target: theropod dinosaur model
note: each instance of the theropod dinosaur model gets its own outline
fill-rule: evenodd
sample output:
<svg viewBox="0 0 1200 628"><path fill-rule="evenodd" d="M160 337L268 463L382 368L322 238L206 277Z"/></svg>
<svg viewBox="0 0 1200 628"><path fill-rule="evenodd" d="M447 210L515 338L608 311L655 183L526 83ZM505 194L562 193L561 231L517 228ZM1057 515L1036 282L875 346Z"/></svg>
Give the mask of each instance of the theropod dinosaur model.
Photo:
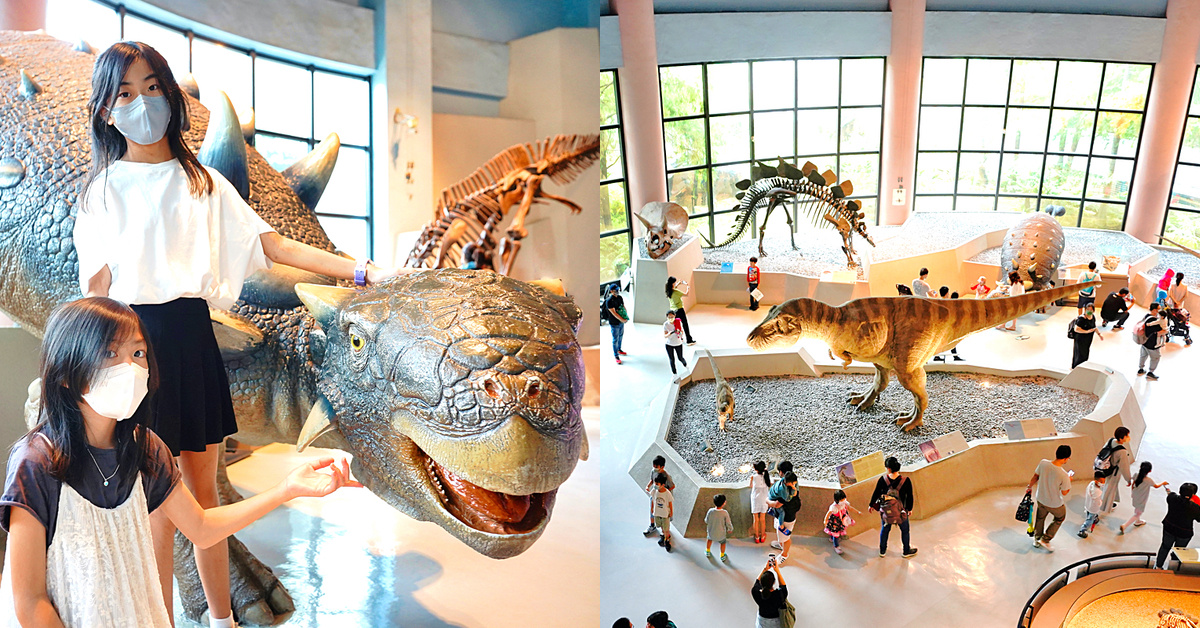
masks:
<svg viewBox="0 0 1200 628"><path fill-rule="evenodd" d="M711 353L706 347L704 351L707 356L713 372L716 388L716 406L718 413L719 429L724 430L726 422L734 419L735 401L732 388L723 377Z"/></svg>
<svg viewBox="0 0 1200 628"><path fill-rule="evenodd" d="M559 135L539 142L515 145L498 154L468 177L443 190L433 221L426 225L405 262L406 266L420 268L463 267L481 269L496 269L502 274L509 275L523 238L528 235L524 222L531 207L543 199L555 200L567 206L572 213L580 213L581 207L569 199L551 194L542 189L547 177L561 185L567 184L600 157L599 135ZM515 203L512 221L497 246L496 233Z"/></svg>
<svg viewBox="0 0 1200 628"><path fill-rule="evenodd" d="M1022 219L1006 232L1000 254L1001 266L999 280L1006 281L1011 271L1017 271L1024 281L1026 275L1032 284L1031 290L1039 291L1045 289L1058 273L1059 265L1065 246L1065 236L1062 227L1052 216L1063 216L1066 210L1060 206L1046 206L1046 213L1034 213Z"/></svg>
<svg viewBox="0 0 1200 628"><path fill-rule="evenodd" d="M867 232L860 201L844 198L853 193L853 185L848 179L837 185L837 175L830 170L819 174L813 162L806 162L799 170L781 158L777 167L759 163L752 167L753 182L749 179L738 182L735 186L742 191L735 195L740 201L740 208L730 235L722 242L711 247L726 246L742 237L760 207L767 207L759 227L759 257L765 257L764 243L766 226L771 213L777 208L782 208L787 218L792 248L797 249L794 238L793 218L786 206L794 199L799 199L798 214L802 211L812 217L817 225L822 219L836 228L843 239L842 251L846 254L848 267L857 266L852 238L856 232L874 247L874 242Z"/></svg>
<svg viewBox="0 0 1200 628"><path fill-rule="evenodd" d="M765 319L750 332L747 343L756 350L793 344L802 337L815 337L826 342L845 368L854 360L874 363L875 379L871 388L851 394L848 401L861 409L871 406L889 384L890 372L895 371L899 383L913 395L913 410L900 414L895 423L907 431L921 426L928 401L924 366L934 355L948 350L969 334L989 328L1034 310L1089 285L1100 285L1098 281L1027 293L1021 296L990 299L934 299L912 296L858 298L837 307L809 298L793 299L773 307Z"/></svg>
<svg viewBox="0 0 1200 628"><path fill-rule="evenodd" d="M224 358L240 430L235 438L251 445L285 442L340 448L354 455L353 474L391 506L417 519L431 521L478 552L498 559L520 554L542 534L550 516L555 492L587 449L580 415L585 376L575 331L582 315L570 300L491 272L448 269L413 274L364 290L339 289L321 277L278 265L248 279L238 302L228 311L211 311ZM80 297L76 252L71 238L79 192L90 162L86 107L94 56L46 35L0 32L0 308L29 331L39 335L54 305ZM338 147L335 135L281 175L247 144L227 98L210 112L192 99L188 145L236 186L254 209L283 235L326 250L334 250L312 210L330 176ZM229 538L233 608L241 624L273 624L293 609L291 599L276 577L233 537ZM194 619L205 611L205 601L188 544L176 544L176 574L185 615ZM222 475L222 500L241 499Z"/></svg>

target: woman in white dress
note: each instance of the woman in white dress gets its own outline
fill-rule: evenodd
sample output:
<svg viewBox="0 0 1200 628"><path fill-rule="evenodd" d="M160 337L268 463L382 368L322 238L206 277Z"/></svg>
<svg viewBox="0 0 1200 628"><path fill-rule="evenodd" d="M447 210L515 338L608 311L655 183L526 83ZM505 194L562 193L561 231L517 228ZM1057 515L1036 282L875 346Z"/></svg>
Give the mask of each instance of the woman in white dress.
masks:
<svg viewBox="0 0 1200 628"><path fill-rule="evenodd" d="M766 515L768 508L768 496L770 484L770 476L764 461L757 461L753 467L754 471L750 478L751 500L751 510L753 518L754 535L755 543L764 543L766 538Z"/></svg>

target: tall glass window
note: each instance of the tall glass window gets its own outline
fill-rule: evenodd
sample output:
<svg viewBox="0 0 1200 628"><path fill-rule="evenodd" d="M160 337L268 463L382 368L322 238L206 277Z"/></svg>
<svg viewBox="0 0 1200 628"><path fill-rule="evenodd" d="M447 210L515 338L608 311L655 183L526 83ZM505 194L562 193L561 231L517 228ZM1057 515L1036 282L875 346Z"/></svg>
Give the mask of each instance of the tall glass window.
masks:
<svg viewBox="0 0 1200 628"><path fill-rule="evenodd" d="M914 205L915 211L1034 211L1046 205L1065 206L1067 213L1058 220L1064 225L1119 230L1123 228L1152 70L1152 65L1080 61L972 58L925 58L923 72Z"/></svg>
<svg viewBox="0 0 1200 628"><path fill-rule="evenodd" d="M342 143L335 170L315 213L336 248L358 258L372 255L372 219L370 111L370 78L323 68L316 63L300 64L197 35L181 20L180 25L164 23L139 14L109 0L47 0L47 32L66 41L85 40L99 51L120 40L135 40L147 43L164 55L178 80L190 72L200 88L202 102L208 104L217 90L225 92L243 120L253 110L256 129L253 145L274 168L283 170L307 154L330 132L337 132Z"/></svg>
<svg viewBox="0 0 1200 628"><path fill-rule="evenodd" d="M623 145L623 136L619 92L616 70L601 71L600 91L601 179L601 202L600 280L603 285L616 280L631 264L631 215L629 206Z"/></svg>
<svg viewBox="0 0 1200 628"><path fill-rule="evenodd" d="M821 170L834 170L840 180L850 179L870 223L876 223L883 100L884 58L847 58L839 59L792 59L701 64L660 67L660 76L669 198L689 210L689 230L712 240L723 239L731 230L738 206L735 183L749 177L752 160L776 163L779 157L798 166L810 160Z"/></svg>
<svg viewBox="0 0 1200 628"><path fill-rule="evenodd" d="M1167 210L1161 234L1190 248L1200 248L1200 70L1194 84Z"/></svg>

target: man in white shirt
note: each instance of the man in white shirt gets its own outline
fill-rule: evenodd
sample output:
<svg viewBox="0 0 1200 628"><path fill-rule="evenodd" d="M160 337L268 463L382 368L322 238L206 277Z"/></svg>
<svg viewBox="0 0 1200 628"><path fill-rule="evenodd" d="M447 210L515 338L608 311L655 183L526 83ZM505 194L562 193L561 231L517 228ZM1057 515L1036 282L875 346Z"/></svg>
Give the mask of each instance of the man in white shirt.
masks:
<svg viewBox="0 0 1200 628"><path fill-rule="evenodd" d="M937 298L937 293L931 289L930 285L926 282L929 272L927 268L921 268L919 274L919 278L913 280L912 285L913 295L922 297L933 298Z"/></svg>
<svg viewBox="0 0 1200 628"><path fill-rule="evenodd" d="M1067 445L1059 445L1056 451L1056 459L1052 461L1042 459L1027 486L1027 492L1031 491L1036 483L1037 488L1036 501L1036 511L1033 534L1033 546L1042 548L1049 552L1053 552L1050 542L1065 519L1066 513L1064 497L1070 492L1072 472L1064 471L1063 466L1071 457L1071 448ZM1047 515L1053 515L1053 522L1043 532L1043 528Z"/></svg>

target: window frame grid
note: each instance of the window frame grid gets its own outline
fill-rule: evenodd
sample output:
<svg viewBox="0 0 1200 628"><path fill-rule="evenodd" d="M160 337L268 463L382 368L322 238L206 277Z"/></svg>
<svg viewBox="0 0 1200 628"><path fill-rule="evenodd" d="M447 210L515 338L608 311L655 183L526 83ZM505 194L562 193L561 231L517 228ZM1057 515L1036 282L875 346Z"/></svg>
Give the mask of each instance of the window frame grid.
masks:
<svg viewBox="0 0 1200 628"><path fill-rule="evenodd" d="M1159 236L1165 236L1170 212L1175 211L1193 214L1200 219L1200 208L1195 209L1178 207L1172 207L1171 200L1174 195L1177 178L1181 165L1186 166L1200 167L1200 161L1192 162L1182 162L1182 153L1187 136L1188 122L1193 119L1200 121L1200 113L1191 114L1191 110L1195 100L1197 83L1200 79L1200 64L1197 64L1196 70L1193 74L1193 84L1185 114L1177 154L1169 188L1162 220L1159 232Z"/></svg>
<svg viewBox="0 0 1200 628"><path fill-rule="evenodd" d="M619 177L600 180L601 187L620 182L624 198L625 218L626 226L621 229L613 229L599 232L600 241L607 237L616 237L624 234L627 238L629 259L631 266L635 258L636 240L633 234L633 211L630 204L630 194L628 182L627 155L623 124L623 117L619 79L619 68L601 69L601 74L610 73L612 77L614 108L617 120L612 124L603 124L599 126L601 137L606 130L615 129L621 156L621 168ZM619 283L619 278L615 280L601 283L602 295L608 290L608 285Z"/></svg>
<svg viewBox="0 0 1200 628"><path fill-rule="evenodd" d="M1079 202L1079 210L1075 226L1081 227L1084 207L1089 203L1124 206L1120 230L1124 230L1128 218L1129 196L1134 186L1137 159L1143 137L1146 110L1102 107L1104 81L1110 64L1140 66L1148 66L1146 101L1148 105L1156 64L1103 60L1026 57L950 56L928 55L922 59L922 90L918 105L918 140L917 161L921 154L957 154L953 193L923 193L918 191L916 176L914 180L913 198L930 197L951 198L951 211L957 211L958 198L994 198L993 211L998 211L999 200L1003 198L1033 199L1040 209L1043 200ZM1101 63L1101 71L1095 107L1056 106L1059 71L1063 62ZM929 59L964 60L962 97L958 104L924 104L923 99L925 62ZM1051 61L1055 63L1048 105L1012 104L1013 65L1019 61ZM1008 62L1008 82L1004 104L967 104L968 83L971 60L1002 60ZM1138 135L1132 157L1093 153L1101 113L1135 114L1140 116ZM1004 132L1001 137L999 150L962 149L966 108L985 109L1004 109ZM959 112L960 122L956 149L919 149L920 123L926 107L956 108ZM1048 111L1044 150L1010 150L1005 148L1010 114L1013 108ZM1125 201L1089 197L1087 193L1092 163L1095 158L1129 162L1132 167ZM1049 150L1054 117L1057 111L1092 113L1092 124L1086 152L1071 153ZM1083 157L1087 159L1080 195L1076 197L1042 193L1050 157ZM1033 194L1005 193L1000 191L1003 175L1004 157L1008 155L1039 155L1043 157L1037 185L1038 192ZM997 155L996 180L992 192L958 192L959 176L963 153Z"/></svg>

